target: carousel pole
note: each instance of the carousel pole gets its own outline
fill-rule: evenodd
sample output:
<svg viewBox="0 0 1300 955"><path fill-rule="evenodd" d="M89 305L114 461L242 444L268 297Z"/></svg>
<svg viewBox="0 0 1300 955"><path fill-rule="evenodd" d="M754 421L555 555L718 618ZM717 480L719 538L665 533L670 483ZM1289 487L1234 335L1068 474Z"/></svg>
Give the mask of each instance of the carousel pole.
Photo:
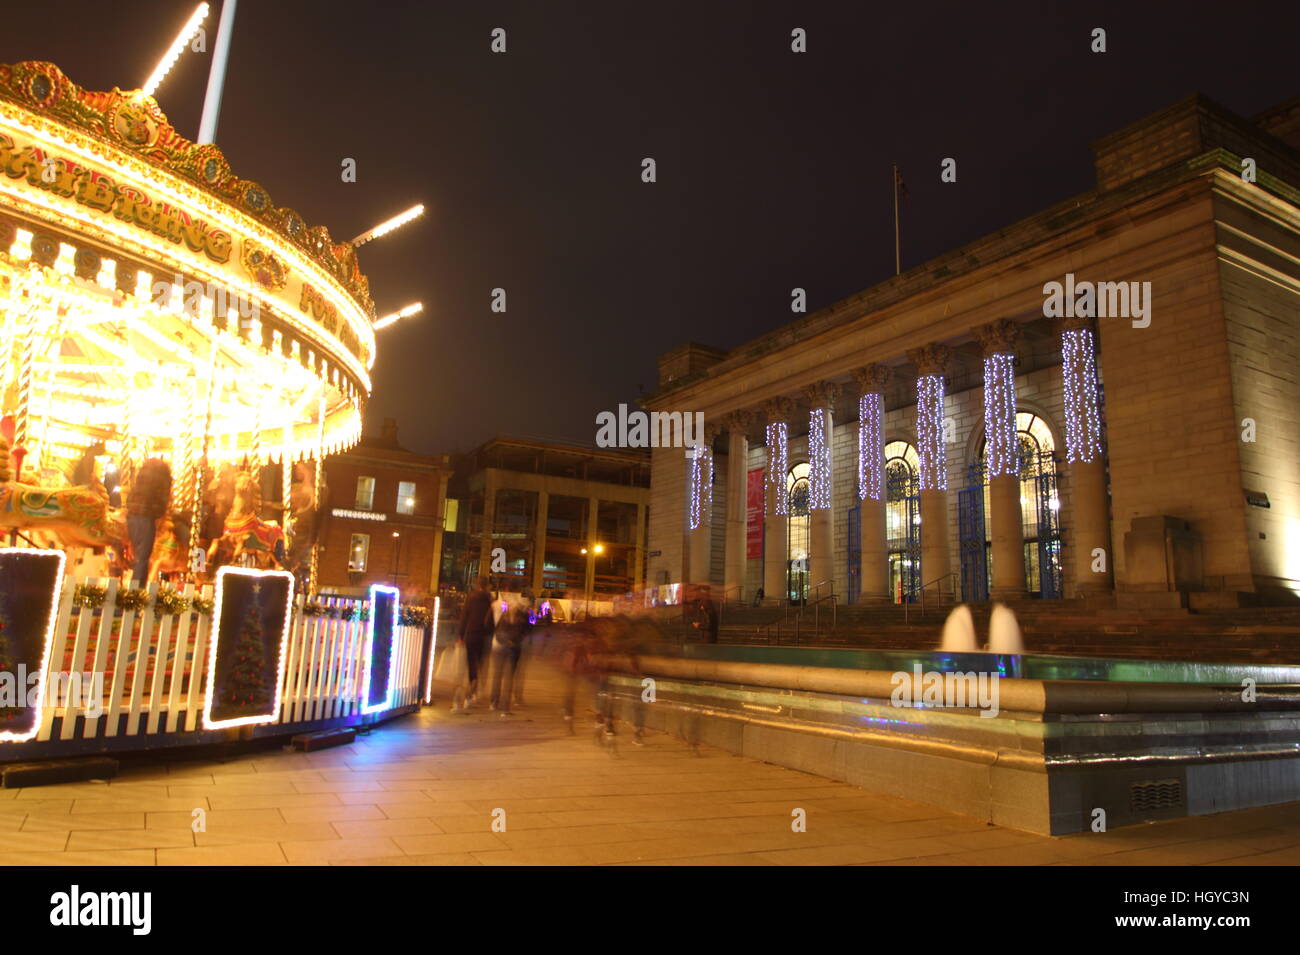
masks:
<svg viewBox="0 0 1300 955"><path fill-rule="evenodd" d="M12 454L14 461L14 480L21 481L22 460L28 450L26 446L30 436L31 403L33 394L35 360L38 336L36 330L37 325L34 309L27 323L26 331L22 345L22 356L18 379L18 405L15 417L14 443Z"/></svg>
<svg viewBox="0 0 1300 955"><path fill-rule="evenodd" d="M326 402L323 393L318 403L318 427L317 450L315 465L313 501L318 512L321 506L320 497L322 488ZM311 549L308 589L309 595L315 595L317 590L319 562L319 541L313 541Z"/></svg>
<svg viewBox="0 0 1300 955"><path fill-rule="evenodd" d="M292 478L293 463L291 455L291 449L293 433L291 424L285 424L283 436L284 447L281 457L281 478L282 525L287 531L291 512Z"/></svg>
<svg viewBox="0 0 1300 955"><path fill-rule="evenodd" d="M192 493L191 506L192 519L189 549L191 553L198 546L203 520L203 477L208 467L211 429L216 388L218 379L217 373L218 341L214 331L211 343L207 379L205 410L200 459L198 464L199 472L195 477Z"/></svg>

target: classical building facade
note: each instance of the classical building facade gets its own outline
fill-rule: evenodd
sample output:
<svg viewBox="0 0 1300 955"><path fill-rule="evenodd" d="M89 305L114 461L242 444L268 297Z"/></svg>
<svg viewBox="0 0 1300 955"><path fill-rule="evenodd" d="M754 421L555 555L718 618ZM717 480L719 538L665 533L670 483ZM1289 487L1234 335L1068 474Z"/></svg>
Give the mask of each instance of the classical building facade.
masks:
<svg viewBox="0 0 1300 955"><path fill-rule="evenodd" d="M647 583L708 582L732 600L826 595L862 602L909 599L925 588L966 599L1087 596L1131 606L1219 606L1300 599L1300 100L1249 121L1195 95L1094 143L1097 187L729 352L688 343L660 358L660 387L644 404L653 411L705 414L706 436L698 453L659 447L653 453Z"/></svg>

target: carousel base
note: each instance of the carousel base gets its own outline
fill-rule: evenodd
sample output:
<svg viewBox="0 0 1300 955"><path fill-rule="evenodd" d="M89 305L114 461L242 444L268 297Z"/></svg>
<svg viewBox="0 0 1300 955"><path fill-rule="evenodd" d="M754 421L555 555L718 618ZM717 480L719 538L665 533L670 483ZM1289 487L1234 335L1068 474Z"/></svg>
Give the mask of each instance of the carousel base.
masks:
<svg viewBox="0 0 1300 955"><path fill-rule="evenodd" d="M50 740L0 743L0 774L6 774L13 765L40 760L55 760L78 756L186 749L203 750L215 756L227 755L240 749L251 741L271 742L282 738L284 746L300 735L343 730L364 731L419 710L419 704L412 704L377 713L291 723L272 723L224 729L129 735L83 737L84 719L80 714L73 718L72 739L61 739L64 716L55 715ZM45 782L61 782L65 780L52 779Z"/></svg>

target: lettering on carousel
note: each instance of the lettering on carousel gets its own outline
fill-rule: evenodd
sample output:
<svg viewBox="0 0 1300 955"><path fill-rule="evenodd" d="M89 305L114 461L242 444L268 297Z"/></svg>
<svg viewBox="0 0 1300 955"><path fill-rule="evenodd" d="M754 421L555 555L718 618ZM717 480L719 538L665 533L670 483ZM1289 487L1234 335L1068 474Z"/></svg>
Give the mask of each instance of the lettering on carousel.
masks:
<svg viewBox="0 0 1300 955"><path fill-rule="evenodd" d="M360 340L352 328L341 321L338 310L322 293L309 283L303 282L299 305L300 311L316 320L326 331L337 336L344 347L357 356L362 356Z"/></svg>
<svg viewBox="0 0 1300 955"><path fill-rule="evenodd" d="M25 179L29 185L77 202L144 229L177 244L184 243L191 251L203 253L214 262L223 264L229 261L233 243L229 233L215 229L164 202L155 202L135 187L117 185L105 174L87 169L68 159L54 156L37 146L17 147L11 137L0 135L0 172L12 179Z"/></svg>

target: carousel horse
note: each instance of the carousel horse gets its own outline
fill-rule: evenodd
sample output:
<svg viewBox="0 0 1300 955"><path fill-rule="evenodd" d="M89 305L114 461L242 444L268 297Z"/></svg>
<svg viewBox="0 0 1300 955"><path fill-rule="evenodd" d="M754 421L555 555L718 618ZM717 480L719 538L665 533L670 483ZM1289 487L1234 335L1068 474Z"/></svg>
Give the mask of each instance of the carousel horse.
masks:
<svg viewBox="0 0 1300 955"><path fill-rule="evenodd" d="M189 571L189 544L191 529L190 519L187 514L177 511L172 511L159 520L149 567L149 579L151 580L163 575L183 574Z"/></svg>
<svg viewBox="0 0 1300 955"><path fill-rule="evenodd" d="M257 569L268 569L278 564L283 551L284 532L277 524L263 521L257 516L260 505L260 493L250 474L241 471L235 479L234 500L225 521L221 536L213 540L208 553L208 566L214 567L221 563L241 564L247 557Z"/></svg>
<svg viewBox="0 0 1300 955"><path fill-rule="evenodd" d="M118 533L118 524L110 513L107 491L97 482L82 486L50 488L16 482L10 465L9 442L0 435L0 531L28 530L49 533L62 545L101 548L106 546L121 547L123 536Z"/></svg>

